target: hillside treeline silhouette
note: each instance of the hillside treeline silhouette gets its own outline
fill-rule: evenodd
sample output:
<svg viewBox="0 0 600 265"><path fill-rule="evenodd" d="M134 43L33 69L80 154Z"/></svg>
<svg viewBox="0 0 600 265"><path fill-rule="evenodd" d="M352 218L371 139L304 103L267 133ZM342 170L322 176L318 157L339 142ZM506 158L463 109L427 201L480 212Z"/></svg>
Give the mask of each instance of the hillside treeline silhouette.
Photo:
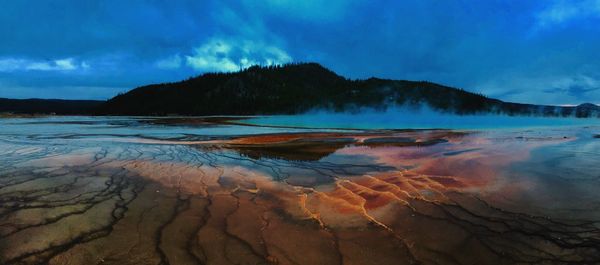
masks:
<svg viewBox="0 0 600 265"><path fill-rule="evenodd" d="M0 113L4 112L8 112L20 114L46 114L69 115L73 115L92 114L96 112L101 104L105 103L105 101L85 100L72 100L50 99L14 99L0 98Z"/></svg>
<svg viewBox="0 0 600 265"><path fill-rule="evenodd" d="M317 109L335 111L354 111L364 108L384 109L399 105L427 105L435 110L460 114L497 113L516 115L574 116L585 117L598 114L597 107L588 106L584 108L545 106L504 102L474 93L425 81L412 81L371 78L364 80L353 80L345 78L316 63L299 63L280 66L255 66L233 73L210 73L178 82L149 85L137 88L108 100L99 110L98 114L119 115L240 115L295 114Z"/></svg>
<svg viewBox="0 0 600 265"><path fill-rule="evenodd" d="M364 108L370 108L380 110L398 106L420 106L425 105L437 111L461 114L490 114L596 117L600 115L600 107L589 103L571 107L535 105L505 102L479 94L426 81L413 81L372 78L361 80L347 79L316 63L297 63L278 66L254 66L234 73L208 73L179 82L156 84L139 87L106 101L28 99L24 100L0 99L0 112L29 113L52 113L70 115L76 114L162 116L167 115L249 115L296 114L314 110L321 110L339 112L357 112Z"/></svg>

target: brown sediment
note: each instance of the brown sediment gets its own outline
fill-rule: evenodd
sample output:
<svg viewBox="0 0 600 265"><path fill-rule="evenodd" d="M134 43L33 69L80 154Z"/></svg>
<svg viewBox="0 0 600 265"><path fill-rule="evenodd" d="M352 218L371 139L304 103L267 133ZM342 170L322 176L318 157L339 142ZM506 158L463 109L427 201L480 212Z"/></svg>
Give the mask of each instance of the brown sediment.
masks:
<svg viewBox="0 0 600 265"><path fill-rule="evenodd" d="M321 140L310 140L312 141L296 140L287 142L272 144L236 144L238 143L224 145L223 148L231 149L243 155L254 159L267 158L304 161L316 161L324 157L333 153L337 150L344 147L345 145L354 143L353 139L332 142L325 139Z"/></svg>
<svg viewBox="0 0 600 265"><path fill-rule="evenodd" d="M269 134L238 137L229 140L221 141L213 141L209 142L220 148L230 149L254 159L267 158L308 161L316 161L340 149L350 145L357 146L377 147L386 146L406 147L411 146L428 146L447 142L465 135L461 132L434 130L432 131L417 131L397 132L393 131L381 132L335 133L303 133Z"/></svg>
<svg viewBox="0 0 600 265"><path fill-rule="evenodd" d="M367 131L361 132L316 132L294 133L269 134L246 136L238 137L227 141L228 144L266 144L281 143L297 141L323 141L336 142L342 140L354 140L354 142L369 146L371 144L375 145L380 144L392 145L397 144L400 146L430 142L443 142L447 139L456 139L464 136L467 132L463 132L440 130L431 130L405 131L383 130L372 132Z"/></svg>
<svg viewBox="0 0 600 265"><path fill-rule="evenodd" d="M234 123L239 120L245 119L245 117L239 117L209 116L203 117L172 117L156 118L140 120L142 122L151 124L162 125L172 125L195 126L200 126L204 127L212 125L217 125L229 123Z"/></svg>
<svg viewBox="0 0 600 265"><path fill-rule="evenodd" d="M517 191L519 187L500 187L500 168L527 157L532 147L565 140L551 139L525 145L512 141L499 144L474 136L441 131L416 132L408 131L348 134L326 133L252 136L188 146L135 144L105 147L52 149L23 146L0 159L13 163L0 165L1 180L0 191L0 263L5 264L442 264L589 264L600 262L600 231L596 222L557 220L500 209L478 197L477 191L510 190ZM248 156L248 148L257 154Z"/></svg>

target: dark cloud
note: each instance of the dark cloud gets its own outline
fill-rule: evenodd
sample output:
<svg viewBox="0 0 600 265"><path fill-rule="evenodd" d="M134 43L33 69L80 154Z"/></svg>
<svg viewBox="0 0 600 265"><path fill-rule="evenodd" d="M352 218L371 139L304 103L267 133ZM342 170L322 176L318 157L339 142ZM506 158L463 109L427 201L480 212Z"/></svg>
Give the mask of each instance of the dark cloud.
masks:
<svg viewBox="0 0 600 265"><path fill-rule="evenodd" d="M600 92L600 83L596 80L592 80L588 78L575 78L570 82L566 82L563 86L546 89L543 90L544 93L555 94L565 94L577 99L582 102L587 100L594 99L596 93Z"/></svg>
<svg viewBox="0 0 600 265"><path fill-rule="evenodd" d="M600 102L600 94L593 85L600 79L600 54L596 51L600 43L600 4L597 0L568 1L440 1L428 0L400 1L330 0L283 1L279 0L251 1L214 0L198 1L49 1L36 1L34 9L28 1L6 1L0 11L0 96L29 97L37 88L44 97L63 97L80 89L82 98L108 98L117 90L130 88L148 83L178 80L207 71L236 69L254 63L266 64L293 61L317 61L339 73L352 78L378 77L434 81L514 101L550 104L575 104L582 100ZM583 76L585 81L572 81Z"/></svg>

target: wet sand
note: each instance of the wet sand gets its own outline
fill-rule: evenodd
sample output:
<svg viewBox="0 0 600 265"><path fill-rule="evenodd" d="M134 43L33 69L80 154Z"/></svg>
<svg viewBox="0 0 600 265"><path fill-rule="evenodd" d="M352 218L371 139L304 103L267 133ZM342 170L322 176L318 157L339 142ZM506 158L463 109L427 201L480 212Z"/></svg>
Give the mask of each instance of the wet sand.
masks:
<svg viewBox="0 0 600 265"><path fill-rule="evenodd" d="M486 133L442 130L308 131L303 132L243 134L219 137L190 136L158 138L152 135L96 135L89 132L74 132L82 136L66 139L64 134L44 133L0 134L0 264L596 264L600 262L600 217L596 210L600 200L584 190L583 186L598 185L597 180L569 180L572 201L563 201L560 210L540 187L550 184L534 177L533 169L549 174L538 163L548 163L547 154L565 155L567 147L595 144L598 140L589 132L584 143L581 134L570 131L523 131L518 133L490 132ZM220 126L202 121L192 126ZM584 200L584 210L573 208ZM171 126L155 122L153 126Z"/></svg>

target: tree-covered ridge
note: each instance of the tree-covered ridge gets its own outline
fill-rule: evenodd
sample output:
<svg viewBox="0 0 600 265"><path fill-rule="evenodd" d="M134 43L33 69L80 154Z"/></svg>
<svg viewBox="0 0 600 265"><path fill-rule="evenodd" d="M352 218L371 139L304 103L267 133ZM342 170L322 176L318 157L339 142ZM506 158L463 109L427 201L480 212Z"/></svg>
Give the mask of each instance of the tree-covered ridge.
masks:
<svg viewBox="0 0 600 265"><path fill-rule="evenodd" d="M21 114L23 113L28 114L55 114L64 115L87 114L91 114L98 109L101 104L105 103L105 101L87 100L73 100L51 99L12 99L0 98L0 113L5 112Z"/></svg>
<svg viewBox="0 0 600 265"><path fill-rule="evenodd" d="M316 63L300 63L280 66L256 66L232 73L209 73L178 82L149 85L137 88L106 101L60 100L29 99L25 100L0 99L0 112L31 113L122 115L239 115L278 114L295 114L313 110L346 111L355 111L365 108L383 109L401 105L426 105L435 110L460 114L499 113L513 115L528 115L598 117L600 113L600 107L589 103L571 107L549 106L503 102L483 95L425 81L413 81L372 78L361 80L353 80L340 76Z"/></svg>
<svg viewBox="0 0 600 265"><path fill-rule="evenodd" d="M283 66L253 67L234 73L211 73L179 82L144 86L109 100L102 111L115 114L159 115L172 114L205 115L291 114L304 112L313 109L326 109L338 111L348 110L358 107L368 107L381 108L395 103L399 104L427 102L436 108L477 109L479 103L489 100L483 96L427 82L396 81L373 78L365 80L349 80L315 63L291 64Z"/></svg>
<svg viewBox="0 0 600 265"><path fill-rule="evenodd" d="M425 81L412 81L371 78L364 80L351 80L338 75L316 63L300 63L280 66L256 66L232 73L210 73L178 82L143 86L109 100L99 111L103 114L130 115L243 115L266 114L294 114L316 109L322 109L334 111L351 111L363 107L383 109L396 105L410 105L427 104L433 109L461 114L482 113L504 113L514 115L587 116L598 115L597 106L579 109L575 107L563 107L508 103L478 94Z"/></svg>

